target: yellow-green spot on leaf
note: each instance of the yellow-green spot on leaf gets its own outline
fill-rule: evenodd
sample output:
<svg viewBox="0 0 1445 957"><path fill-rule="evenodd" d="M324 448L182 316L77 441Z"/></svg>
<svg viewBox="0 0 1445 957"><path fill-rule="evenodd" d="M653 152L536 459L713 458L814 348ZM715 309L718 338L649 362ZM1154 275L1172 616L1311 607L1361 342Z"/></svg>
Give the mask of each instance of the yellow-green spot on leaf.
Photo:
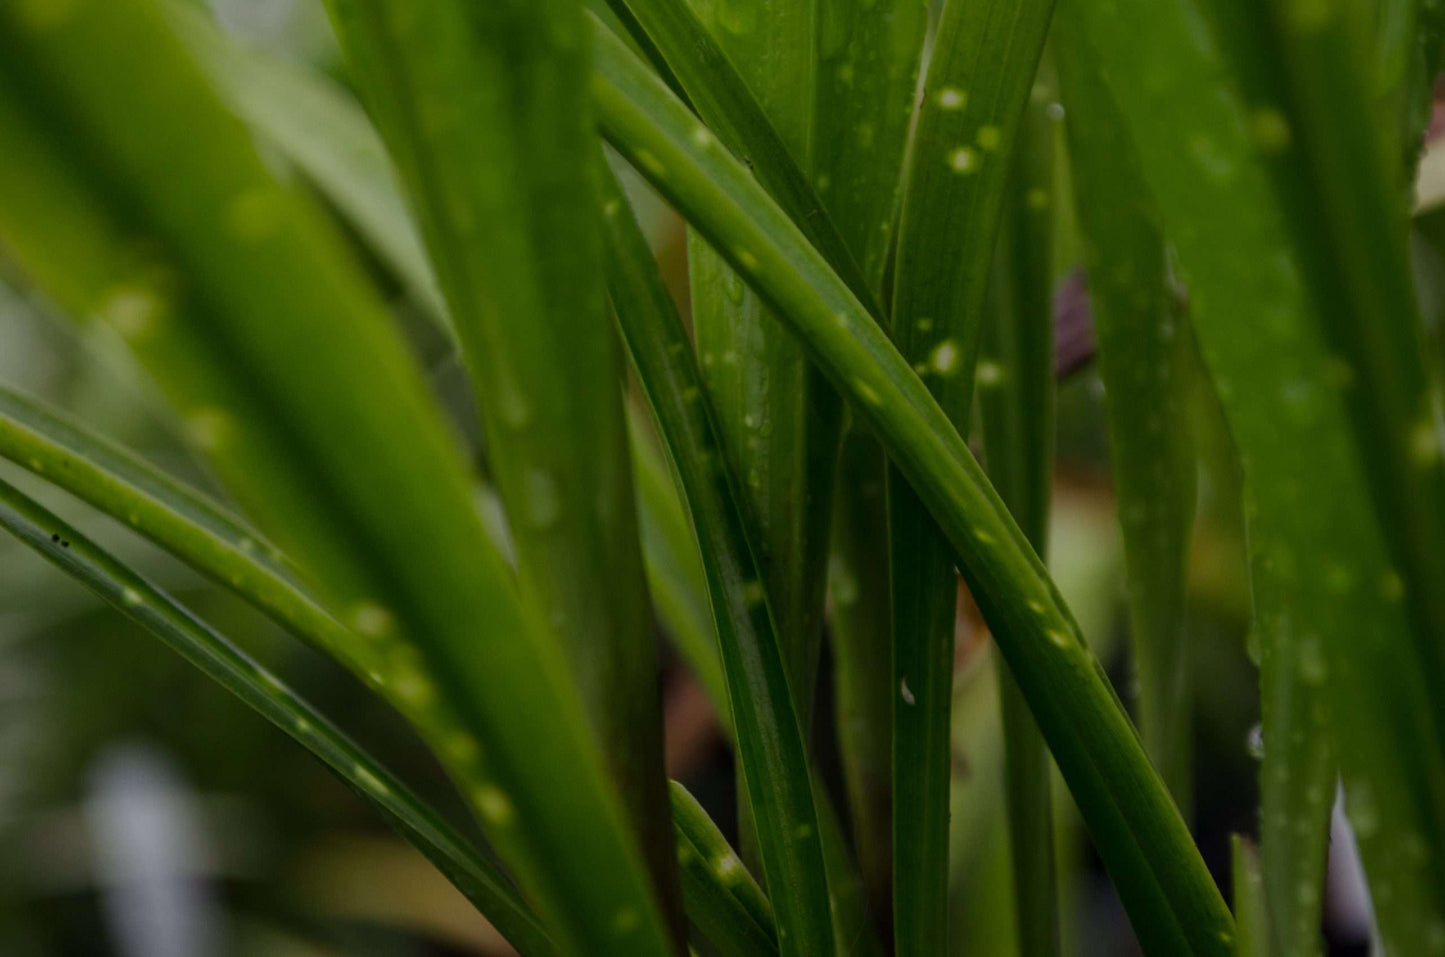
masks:
<svg viewBox="0 0 1445 957"><path fill-rule="evenodd" d="M216 452L224 446L231 436L234 425L229 414L219 408L205 407L196 410L185 418L185 432L196 447L206 452Z"/></svg>
<svg viewBox="0 0 1445 957"><path fill-rule="evenodd" d="M1001 365L991 360L983 360L978 363L976 374L976 380L979 386L985 388L997 387L1004 379L1004 370Z"/></svg>
<svg viewBox="0 0 1445 957"><path fill-rule="evenodd" d="M1292 141L1292 134L1287 119L1280 111L1271 107L1256 109L1250 120L1251 132L1257 145L1266 153L1278 153L1288 148Z"/></svg>
<svg viewBox="0 0 1445 957"><path fill-rule="evenodd" d="M665 167L655 155L646 149L638 149L635 153L636 162L645 170L655 176L660 177L665 175Z"/></svg>
<svg viewBox="0 0 1445 957"><path fill-rule="evenodd" d="M154 293L140 286L118 286L111 290L106 296L98 311L99 315L125 339L135 341L146 338L154 329L162 310L161 301Z"/></svg>
<svg viewBox="0 0 1445 957"><path fill-rule="evenodd" d="M488 784L476 788L473 794L474 804L485 820L494 826L502 827L507 826L513 821L515 812L512 804L508 797L496 786Z"/></svg>
<svg viewBox="0 0 1445 957"><path fill-rule="evenodd" d="M996 125L985 125L978 130L977 141L980 147L987 151L993 151L997 149L1001 140L1001 132Z"/></svg>
<svg viewBox="0 0 1445 957"><path fill-rule="evenodd" d="M384 796L389 794L389 788L371 772L357 763L353 768L353 774L358 784L374 795Z"/></svg>
<svg viewBox="0 0 1445 957"><path fill-rule="evenodd" d="M1072 645L1068 635L1061 631L1052 629L1048 631L1048 637L1052 644L1061 649L1067 649Z"/></svg>
<svg viewBox="0 0 1445 957"><path fill-rule="evenodd" d="M640 924L640 919L636 911L630 908L624 908L616 913L613 919L612 928L617 935L625 935L636 929Z"/></svg>
<svg viewBox="0 0 1445 957"><path fill-rule="evenodd" d="M386 608L376 602L366 601L355 604L350 615L353 629L360 635L370 638L378 638L387 636L393 631L395 624L394 617Z"/></svg>

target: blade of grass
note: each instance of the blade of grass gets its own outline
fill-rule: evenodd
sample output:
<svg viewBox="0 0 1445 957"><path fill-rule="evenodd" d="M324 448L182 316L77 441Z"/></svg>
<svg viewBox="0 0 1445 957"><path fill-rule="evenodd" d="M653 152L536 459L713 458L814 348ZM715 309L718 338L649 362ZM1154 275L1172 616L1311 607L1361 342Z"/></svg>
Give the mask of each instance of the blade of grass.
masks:
<svg viewBox="0 0 1445 957"><path fill-rule="evenodd" d="M649 426L641 421L643 410L630 407L630 442L637 495L639 526L651 590L661 621L725 723L729 716L727 690L708 602L705 576L698 552L698 544L662 453L648 435Z"/></svg>
<svg viewBox="0 0 1445 957"><path fill-rule="evenodd" d="M761 888L705 811L680 783L671 783L673 819L677 834L684 895L687 901L689 920L705 940L715 948L720 957L744 957L779 953L771 906Z"/></svg>
<svg viewBox="0 0 1445 957"><path fill-rule="evenodd" d="M697 119L629 54L599 47L597 56L614 60L594 74L593 95L604 135L760 290L878 435L953 543L957 560L1023 690L1141 937L1160 952L1222 954L1232 949L1232 924L1227 910L1164 787L1146 760L1132 727L1052 583L941 408L870 315L741 164L697 132Z"/></svg>
<svg viewBox="0 0 1445 957"><path fill-rule="evenodd" d="M945 5L923 89L901 211L892 308L892 336L904 358L912 362L959 430L968 425L992 260L1016 135L1041 54L1052 13L1053 0L976 3L953 0ZM889 486L895 685L893 743L895 948L900 955L943 953L947 949L947 836L954 625L957 583L951 546L909 484L895 474ZM1036 891L1041 886L1033 875L1020 875Z"/></svg>
<svg viewBox="0 0 1445 957"><path fill-rule="evenodd" d="M809 364L801 347L767 312L767 305L694 233L689 242L693 332L706 389L729 465L740 480L745 512L758 535L758 558L805 738L809 732L821 641L828 533L843 406L825 379ZM705 21L693 20L694 33L711 34L744 85L724 87L756 94L761 120L745 129L778 131L779 144L806 178L812 175L818 8L816 3L755 3L733 7L698 8ZM753 859L745 802L742 821L744 859ZM687 4L671 3L676 19Z"/></svg>
<svg viewBox="0 0 1445 957"><path fill-rule="evenodd" d="M676 470L700 548L736 734L740 775L751 801L763 869L777 917L779 947L784 954L828 954L833 949L826 878L805 741L760 566L749 540L736 477L725 464L715 421L686 334L620 186L609 171L602 179L601 204L608 243L608 286L623 335Z"/></svg>
<svg viewBox="0 0 1445 957"><path fill-rule="evenodd" d="M1195 503L1195 463L1187 409L1190 334L1170 286L1163 233L1138 166L1137 155L1108 92L1097 75L1078 60L1077 45L1064 40L1060 56L1069 62L1063 93L1076 206L1084 235L1089 288L1109 432L1110 457L1124 546L1133 657L1138 684L1138 716L1145 747L1181 806L1188 808L1191 794L1191 741L1189 669L1183 632L1186 570Z"/></svg>
<svg viewBox="0 0 1445 957"><path fill-rule="evenodd" d="M474 509L462 462L403 344L337 237L305 200L270 179L245 128L224 112L151 3L79 0L44 16L33 6L0 12L0 134L8 161L0 166L0 234L19 263L73 316L100 315L119 332L183 414L193 446L204 453L261 528L302 562L329 606L369 619L372 640L405 655L404 635L416 642L434 693L455 705L470 732L449 759L490 782L465 796L563 948L659 953L667 949L640 864L586 726L560 649L519 595ZM598 883L589 874L605 867L612 879Z"/></svg>
<svg viewBox="0 0 1445 957"><path fill-rule="evenodd" d="M11 484L0 480L0 526L126 615L312 753L376 807L402 836L426 856L523 955L556 954L553 944L505 876L472 848L412 792L276 677L159 590Z"/></svg>
<svg viewBox="0 0 1445 957"><path fill-rule="evenodd" d="M1191 294L1198 336L1237 442L1246 482L1255 594L1261 608L1278 610L1258 620L1264 646L1279 642L1280 671L1294 664L1301 685L1317 685L1327 698L1332 728L1359 830L1367 867L1387 893L1375 899L1385 937L1401 947L1421 942L1442 919L1440 866L1445 848L1445 776L1434 673L1411 641L1401 579L1370 505L1368 470L1348 429L1350 394L1372 387L1368 364L1381 358L1339 353L1310 317L1357 304L1339 293L1312 247L1333 232L1328 222L1301 227L1300 210L1329 207L1337 198L1311 195L1309 176L1298 171L1301 128L1280 99L1265 96L1282 58L1268 49L1269 33L1254 30L1265 10L1252 4L1214 4L1214 26L1223 42L1201 27L1200 10L1190 2L1130 3L1103 22L1087 4L1074 5L1075 21L1100 53L1090 69L1104 69L1142 158L1142 168L1176 245ZM1393 258L1386 248L1368 253L1375 265ZM1328 802L1328 787L1311 796L1316 805ZM1375 194L1379 183L1359 183L1362 193ZM1353 135L1378 135L1371 128L1355 126ZM1328 19L1298 25L1328 28Z"/></svg>
<svg viewBox="0 0 1445 957"><path fill-rule="evenodd" d="M1261 873L1258 852L1246 839L1237 834L1231 836L1232 875L1234 906L1238 930L1235 952L1236 957L1269 957L1275 951L1272 945L1268 910L1266 906L1264 881Z"/></svg>
<svg viewBox="0 0 1445 957"><path fill-rule="evenodd" d="M1053 149L1054 129L1046 111L1057 95L1051 77L1039 76L1029 98L1009 180L989 297L993 307L984 343L977 389L985 459L991 481L1036 553L1046 555L1054 458L1054 385L1051 194L1054 180ZM1047 750L1020 688L1007 667L998 670L1004 739L1008 818L1019 953L1024 957L1044 957L1060 953L1060 937L1054 855L1054 825L1050 791L1052 778Z"/></svg>
<svg viewBox="0 0 1445 957"><path fill-rule="evenodd" d="M879 443L863 426L847 423L839 463L832 524L829 584L832 605L828 634L832 642L839 745L851 812L852 832L870 908L882 934L891 940L892 882L891 734L893 698L890 580L885 487L888 462ZM857 258L871 289L880 290L896 216L905 147L912 115L927 19L927 4L921 0L847 1L822 5L817 86L815 182L845 242Z"/></svg>
<svg viewBox="0 0 1445 957"><path fill-rule="evenodd" d="M491 468L510 518L523 589L544 609L548 623L566 647L591 723L649 865L656 893L679 943L684 933L662 762L661 718L650 611L638 539L618 375L620 358L606 318L597 234L574 224L592 200L587 161L592 134L585 101L589 63L584 22L576 0L494 2L481 7L452 0L330 0L328 5L344 50L400 171L453 317L486 434Z"/></svg>

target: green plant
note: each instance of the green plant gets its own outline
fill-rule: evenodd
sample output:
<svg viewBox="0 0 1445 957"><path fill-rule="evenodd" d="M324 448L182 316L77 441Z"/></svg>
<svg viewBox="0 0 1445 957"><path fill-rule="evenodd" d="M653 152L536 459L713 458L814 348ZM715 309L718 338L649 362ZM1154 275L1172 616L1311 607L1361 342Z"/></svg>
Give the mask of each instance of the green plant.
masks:
<svg viewBox="0 0 1445 957"><path fill-rule="evenodd" d="M103 323L127 344L230 499L222 504L22 393L0 386L0 455L125 524L361 677L432 749L486 837L483 849L206 622L11 483L0 481L0 523L295 738L365 796L524 954L949 953L949 827L959 573L996 644L1015 946L1030 957L1062 950L1050 774L1055 764L1148 954L1317 953L1330 798L1340 774L1390 954L1445 950L1445 476L1434 362L1427 360L1409 248L1409 195L1445 30L1440 3L1407 0L946 0L932 27L924 0L609 0L325 0L364 111L332 80L240 47L179 0L9 0L0 7L0 252L76 324ZM1260 850L1235 846L1239 933L1190 833L1189 653L1183 622L1200 447L1191 415L1202 392L1221 406L1241 468L1265 742ZM1053 279L1079 259L1087 266L1119 502L1138 683L1138 731L1045 565L1054 451ZM689 793L664 778L653 605L727 724L738 764L742 824L737 853ZM465 368L483 440L478 462L462 456L454 422L379 288L398 286ZM688 220L692 330L678 311L616 172L627 165ZM825 631L833 643L844 790L825 787L808 748ZM255 140L307 179L322 199L278 178ZM475 504L480 489L500 498L506 528L489 527ZM976 412L987 473L965 443Z"/></svg>

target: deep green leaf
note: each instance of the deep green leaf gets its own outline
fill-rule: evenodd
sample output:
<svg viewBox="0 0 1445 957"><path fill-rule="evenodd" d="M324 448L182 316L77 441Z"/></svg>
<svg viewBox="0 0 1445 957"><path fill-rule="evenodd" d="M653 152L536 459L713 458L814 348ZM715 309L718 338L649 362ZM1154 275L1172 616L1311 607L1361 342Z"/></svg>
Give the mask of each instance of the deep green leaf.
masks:
<svg viewBox="0 0 1445 957"><path fill-rule="evenodd" d="M1232 835L1231 844L1234 908L1238 931L1234 957L1269 957L1274 951L1271 941L1271 930L1265 898L1265 888L1257 850L1239 835Z"/></svg>
<svg viewBox="0 0 1445 957"><path fill-rule="evenodd" d="M682 785L672 781L671 794L683 888L690 923L721 957L747 957L779 953L771 905L760 887L708 815Z"/></svg>
<svg viewBox="0 0 1445 957"><path fill-rule="evenodd" d="M637 533L615 342L607 322L597 233L575 223L591 205L590 162L592 131L586 102L587 32L577 0L498 2L328 0L338 35L407 189L458 333L487 440L490 466L509 516L521 583L567 650L595 734L649 864L656 894L679 942L683 932L662 762L661 720L650 612Z"/></svg>
<svg viewBox="0 0 1445 957"><path fill-rule="evenodd" d="M890 581L885 487L888 462L877 439L859 425L847 425L838 467L829 566L831 617L828 634L832 642L839 747L847 784L853 837L871 909L886 936L891 937L892 883L891 729L893 701ZM831 215L873 290L880 290L894 231L906 141L912 115L927 18L927 4L921 0L849 1L821 4L815 133L815 181Z"/></svg>
<svg viewBox="0 0 1445 957"><path fill-rule="evenodd" d="M1068 68L1063 89L1076 207L1084 236L1089 293L1108 420L1110 457L1125 552L1132 648L1138 685L1138 716L1147 751L1182 806L1188 807L1191 788L1191 687L1183 628L1187 562L1195 505L1195 460L1187 411L1191 334L1170 284L1163 231L1138 165L1137 154L1108 91L1087 63L1080 63L1076 41L1063 37L1060 56Z"/></svg>

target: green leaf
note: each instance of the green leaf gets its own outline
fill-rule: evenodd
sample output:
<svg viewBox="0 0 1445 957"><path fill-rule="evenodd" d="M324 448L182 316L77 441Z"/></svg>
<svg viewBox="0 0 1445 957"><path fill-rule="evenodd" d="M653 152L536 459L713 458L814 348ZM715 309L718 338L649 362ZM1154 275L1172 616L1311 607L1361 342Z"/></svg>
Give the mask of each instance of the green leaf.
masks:
<svg viewBox="0 0 1445 957"><path fill-rule="evenodd" d="M1184 627L1186 573L1195 506L1196 464L1189 420L1190 330L1170 284L1163 231L1138 165L1136 152L1109 93L1070 37L1059 40L1061 69L1067 67L1062 88L1077 213L1084 234L1088 284L1109 433L1110 458L1125 555L1132 648L1138 685L1138 716L1146 749L1180 804L1188 808L1191 791L1191 685Z"/></svg>
<svg viewBox="0 0 1445 957"><path fill-rule="evenodd" d="M1055 96L1053 80L1041 76L1035 83L1020 132L1007 192L989 296L993 312L984 340L978 387L985 459L992 482L1037 554L1046 555L1054 463L1053 220L1049 212L1054 181L1054 130L1047 111ZM1054 854L1054 822L1051 804L1051 769L1044 743L1021 690L1006 666L998 670L1004 741L1009 829L1019 953L1025 957L1059 954L1060 940Z"/></svg>
<svg viewBox="0 0 1445 957"><path fill-rule="evenodd" d="M944 8L922 93L900 219L892 311L892 336L904 358L912 362L957 428L967 429L994 249L1017 132L1051 20L1053 0L950 1ZM913 489L896 475L889 488L890 547L892 558L895 704L893 737L895 946L899 954L936 954L947 949L947 833L954 625L957 586L952 548Z"/></svg>
<svg viewBox="0 0 1445 957"><path fill-rule="evenodd" d="M642 421L645 411L629 406L633 474L637 491L638 519L650 590L660 617L671 638L708 695L721 720L728 721L729 712L727 691L708 600L706 582L695 535L663 455L649 435L651 425Z"/></svg>
<svg viewBox="0 0 1445 957"><path fill-rule="evenodd" d="M800 345L767 312L767 306L695 232L689 242L693 332L704 381L728 463L740 480L744 511L757 534L758 558L805 736L810 728L822 631L828 533L843 407L824 377L810 365ZM757 99L763 119L749 129L776 129L781 144L805 176L812 177L818 11L816 4L758 2L727 9L697 5L722 50ZM743 824L745 858L752 859L745 806Z"/></svg>
<svg viewBox="0 0 1445 957"><path fill-rule="evenodd" d="M890 580L885 487L888 462L877 439L862 427L847 424L838 467L829 563L830 621L839 743L851 813L852 833L871 909L887 935L891 936L892 858L891 737L893 700ZM927 18L927 4L921 0L848 1L821 5L820 51L815 122L815 173L819 192L872 289L879 290L894 231L906 140L912 115Z"/></svg>
<svg viewBox="0 0 1445 957"><path fill-rule="evenodd" d="M1147 761L1128 720L1048 576L939 405L859 301L738 162L698 133L697 119L626 50L594 75L593 96L604 135L760 290L882 440L954 546L955 557L1022 688L1140 934L1164 951L1224 954L1233 946L1229 914L1163 785ZM599 58L615 54L599 48Z"/></svg>
<svg viewBox="0 0 1445 957"><path fill-rule="evenodd" d="M1283 52L1269 47L1271 33L1257 29L1265 8L1215 0L1212 36L1189 0L1142 4L1130 0L1105 19L1087 4L1073 4L1073 26L1084 31L1099 53L1089 68L1104 71L1140 153L1144 172L1175 245L1191 297L1196 330L1238 446L1245 481L1257 622L1264 649L1275 648L1277 668L1266 663L1265 692L1292 710L1275 686L1293 672L1298 693L1324 696L1367 869L1388 892L1375 898L1387 947L1421 945L1445 914L1439 870L1445 857L1445 776L1435 683L1441 674L1411 639L1402 577L1414 574L1391 556L1370 495L1374 451L1351 434L1347 409L1375 388L1381 353L1343 352L1321 330L1363 306L1357 289L1340 290L1318 248L1338 235L1339 220L1309 219L1342 203L1336 188L1310 182L1310 166L1337 150L1338 143L1317 147L1318 129L1277 98ZM1389 266L1399 241L1376 223L1367 235L1384 243L1351 268L1353 277ZM1304 42L1332 29L1333 4L1309 7L1323 16L1291 25ZM1329 803L1329 787L1304 792L1314 829ZM1342 208L1370 207L1381 190L1379 178L1354 183L1363 195ZM1396 312L1369 334L1389 341L1410 314ZM1264 869L1273 909L1279 907L1267 834ZM1345 124L1338 135L1379 136L1368 124ZM1276 738L1265 728L1266 760L1293 738ZM1299 789L1308 766L1277 772ZM1378 285L1369 315L1397 294ZM1407 390L1414 374L1402 363L1399 383L1381 391ZM1309 875L1305 903L1315 905L1318 875ZM1400 423L1382 419L1376 426L1387 437ZM1423 462L1416 478L1428 478L1439 469ZM1383 453L1393 463L1403 450ZM1343 103L1341 118L1356 115Z"/></svg>
<svg viewBox="0 0 1445 957"><path fill-rule="evenodd" d="M723 455L717 427L687 336L620 186L609 173L603 179L601 205L607 238L608 287L624 338L682 488L700 548L736 734L741 777L752 806L763 871L777 917L779 947L784 954L827 954L833 950L828 891L806 746L767 592L748 532L739 489Z"/></svg>
<svg viewBox="0 0 1445 957"><path fill-rule="evenodd" d="M621 361L606 316L598 235L574 224L593 201L588 172L593 131L586 105L587 33L577 0L498 2L483 7L447 0L422 3L332 0L328 4L345 52L401 173L451 311L479 407L493 475L508 513L523 591L536 602L567 650L591 723L643 850L659 899L679 941L683 931L662 762L661 718L650 611L637 533L623 410L617 382Z"/></svg>
<svg viewBox="0 0 1445 957"><path fill-rule="evenodd" d="M1269 957L1274 951L1272 944L1268 910L1266 906L1264 880L1261 873L1258 851L1238 834L1231 836L1232 876L1234 907L1238 930L1235 952L1236 957Z"/></svg>
<svg viewBox="0 0 1445 957"><path fill-rule="evenodd" d="M192 5L171 0L165 8L178 34L229 106L318 186L355 227L430 314L446 324L445 305L421 241L398 190L396 173L372 124L351 95L328 77L231 40Z"/></svg>
<svg viewBox="0 0 1445 957"><path fill-rule="evenodd" d="M465 795L562 949L660 954L668 949L624 817L608 786L559 644L517 591L509 569L477 515L463 462L406 347L338 236L306 199L270 178L245 127L226 113L152 4L138 0L77 0L62 7L6 7L0 15L0 235L18 263L72 316L98 316L119 332L180 412L193 446L202 451L260 529L297 559L328 606L371 621L372 640L409 662L413 646L425 667L423 688L456 708L470 734L455 743L449 761L488 783Z"/></svg>
<svg viewBox="0 0 1445 957"><path fill-rule="evenodd" d="M682 785L674 781L670 786L683 888L690 923L721 957L745 957L779 953L771 905L760 887L708 815Z"/></svg>
<svg viewBox="0 0 1445 957"><path fill-rule="evenodd" d="M380 811L405 839L423 853L523 955L539 957L557 953L552 943L504 874L471 847L441 818L391 774L273 675L144 579L9 483L0 480L0 526L160 639L165 644L319 758Z"/></svg>

